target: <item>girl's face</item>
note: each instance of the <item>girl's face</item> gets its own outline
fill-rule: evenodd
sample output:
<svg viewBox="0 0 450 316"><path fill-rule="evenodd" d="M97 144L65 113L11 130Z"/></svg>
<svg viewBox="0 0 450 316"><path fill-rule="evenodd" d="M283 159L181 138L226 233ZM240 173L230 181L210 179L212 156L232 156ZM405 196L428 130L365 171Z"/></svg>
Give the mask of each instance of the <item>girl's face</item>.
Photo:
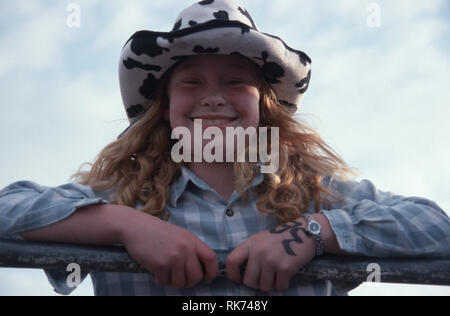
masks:
<svg viewBox="0 0 450 316"><path fill-rule="evenodd" d="M257 128L259 123L259 103L260 97L258 72L256 66L242 56L217 55L210 54L190 57L178 65L171 76L168 88L168 94L170 102L169 110L165 114L166 120L170 120L171 128L182 127L187 127L194 136L194 119L202 119L203 129L212 126L219 127L225 136L226 127L253 127Z"/></svg>

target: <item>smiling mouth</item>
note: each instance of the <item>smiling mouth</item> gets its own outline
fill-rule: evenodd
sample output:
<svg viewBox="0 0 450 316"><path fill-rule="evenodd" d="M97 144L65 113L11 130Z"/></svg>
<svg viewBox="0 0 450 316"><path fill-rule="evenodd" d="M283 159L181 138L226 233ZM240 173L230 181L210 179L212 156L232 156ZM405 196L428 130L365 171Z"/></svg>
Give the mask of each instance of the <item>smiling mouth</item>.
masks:
<svg viewBox="0 0 450 316"><path fill-rule="evenodd" d="M195 117L190 119L193 121L196 120L201 120L203 126L220 126L227 125L233 122L237 119L236 117L232 118L224 117L207 117L209 118L203 117Z"/></svg>

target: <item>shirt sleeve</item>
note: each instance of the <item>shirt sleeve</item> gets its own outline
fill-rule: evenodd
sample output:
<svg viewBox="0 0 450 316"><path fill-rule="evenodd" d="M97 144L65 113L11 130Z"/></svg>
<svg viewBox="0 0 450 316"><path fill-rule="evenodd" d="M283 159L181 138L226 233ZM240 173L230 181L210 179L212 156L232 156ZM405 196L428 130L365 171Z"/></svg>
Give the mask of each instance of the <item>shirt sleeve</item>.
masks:
<svg viewBox="0 0 450 316"><path fill-rule="evenodd" d="M46 187L30 181L20 181L11 184L0 191L0 239L6 239L25 240L18 234L28 231L44 227L62 220L70 216L78 209L86 206L100 204L107 204L108 200L104 198L109 196L107 191L98 192L93 190L90 186L86 186L75 183L70 183L55 187ZM68 295L76 288L69 288L66 281L69 272L63 270L54 269L45 271L48 279L56 293ZM81 280L86 279L87 273L82 273Z"/></svg>
<svg viewBox="0 0 450 316"><path fill-rule="evenodd" d="M109 202L100 196L98 192L94 191L90 186L86 186L75 183L70 183L55 187L46 187L30 181L19 181L8 186L0 191L0 238L5 239L17 239L19 233L41 228L62 220L68 217L78 209L86 206L98 204L105 204Z"/></svg>
<svg viewBox="0 0 450 316"><path fill-rule="evenodd" d="M339 196L345 197L345 199L332 205L331 209L320 211L327 217L340 245L341 249L351 254L383 258L390 257L400 257L450 258L450 220L447 214L433 201L419 197L406 197L387 192L377 190L371 181L366 180L345 182L330 178L325 181L326 186Z"/></svg>

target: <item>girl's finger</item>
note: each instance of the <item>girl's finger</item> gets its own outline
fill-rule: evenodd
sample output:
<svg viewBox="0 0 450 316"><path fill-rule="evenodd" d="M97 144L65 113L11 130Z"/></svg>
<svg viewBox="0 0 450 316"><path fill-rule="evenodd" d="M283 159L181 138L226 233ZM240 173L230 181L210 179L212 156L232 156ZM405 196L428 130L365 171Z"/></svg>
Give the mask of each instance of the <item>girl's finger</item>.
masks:
<svg viewBox="0 0 450 316"><path fill-rule="evenodd" d="M249 256L249 257L245 271L244 275L243 282L246 286L256 289L258 289L260 276L261 272L261 263L259 259L255 258L255 256Z"/></svg>
<svg viewBox="0 0 450 316"><path fill-rule="evenodd" d="M210 282L217 277L219 269L217 257L216 253L206 244L199 240L199 241L196 245L196 249L199 261L203 264L204 270L204 275L206 282ZM200 268L201 270L201 265Z"/></svg>
<svg viewBox="0 0 450 316"><path fill-rule="evenodd" d="M176 288L180 288L184 286L185 286L186 282L185 269L185 265L183 261L179 261L181 262L178 262L172 267L171 272L171 276L170 285Z"/></svg>
<svg viewBox="0 0 450 316"><path fill-rule="evenodd" d="M188 260L185 267L186 283L186 287L192 287L198 283L203 279L203 273L202 268L198 259L196 255Z"/></svg>
<svg viewBox="0 0 450 316"><path fill-rule="evenodd" d="M228 256L226 262L226 269L227 277L231 280L237 283L242 283L242 278L240 268L241 265L245 263L248 259L248 254L249 254L247 242L245 242L239 246L232 251Z"/></svg>
<svg viewBox="0 0 450 316"><path fill-rule="evenodd" d="M258 288L262 291L269 291L273 290L275 286L275 282L276 270L272 267L269 265L264 265L262 269L261 268L261 272L259 280L259 284Z"/></svg>
<svg viewBox="0 0 450 316"><path fill-rule="evenodd" d="M278 291L283 291L288 289L290 284L291 275L285 272L280 272L276 273L275 278L274 285L275 283L275 289Z"/></svg>
<svg viewBox="0 0 450 316"><path fill-rule="evenodd" d="M153 279L156 284L160 286L164 286L168 285L170 280L169 279L170 276L169 271L168 269L161 269L157 271L156 270L153 274Z"/></svg>

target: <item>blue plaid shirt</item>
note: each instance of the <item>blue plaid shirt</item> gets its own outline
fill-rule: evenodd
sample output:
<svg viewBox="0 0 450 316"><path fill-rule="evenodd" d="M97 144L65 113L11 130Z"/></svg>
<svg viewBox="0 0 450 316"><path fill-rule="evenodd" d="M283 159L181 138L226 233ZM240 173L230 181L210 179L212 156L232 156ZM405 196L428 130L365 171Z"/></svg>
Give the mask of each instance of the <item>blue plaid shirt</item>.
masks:
<svg viewBox="0 0 450 316"><path fill-rule="evenodd" d="M328 218L342 250L352 254L379 257L450 257L450 219L436 203L420 197L405 197L377 190L371 182L366 180L344 182L325 176L323 184L339 195L345 196L345 200L335 204L331 210L322 210L323 214ZM222 198L206 183L187 168L182 167L181 175L170 187L170 198L166 206L172 215L169 222L187 229L194 233L214 250L221 253L228 253L254 234L277 227L277 221L271 216L258 212L256 207L257 195L253 189L263 181L264 175L259 173L247 187L249 199L245 207L236 190L228 201ZM0 239L21 239L19 233L39 228L60 221L69 216L81 207L108 202L114 199L113 190L98 192L87 186L71 183L56 187L44 187L29 181L21 181L12 184L0 191ZM345 294L348 289L340 288L328 281L322 281L294 284L284 292L261 292L233 282L225 278L217 278L210 286L202 283L193 288L178 289L158 286L152 282L150 274L91 272L95 295L225 295L229 296L250 295L324 295ZM69 294L73 289L67 288L66 281L68 273L62 270L49 270L45 272L49 280L58 293ZM307 212L313 213L312 202ZM139 202L136 207L139 211L143 205Z"/></svg>

